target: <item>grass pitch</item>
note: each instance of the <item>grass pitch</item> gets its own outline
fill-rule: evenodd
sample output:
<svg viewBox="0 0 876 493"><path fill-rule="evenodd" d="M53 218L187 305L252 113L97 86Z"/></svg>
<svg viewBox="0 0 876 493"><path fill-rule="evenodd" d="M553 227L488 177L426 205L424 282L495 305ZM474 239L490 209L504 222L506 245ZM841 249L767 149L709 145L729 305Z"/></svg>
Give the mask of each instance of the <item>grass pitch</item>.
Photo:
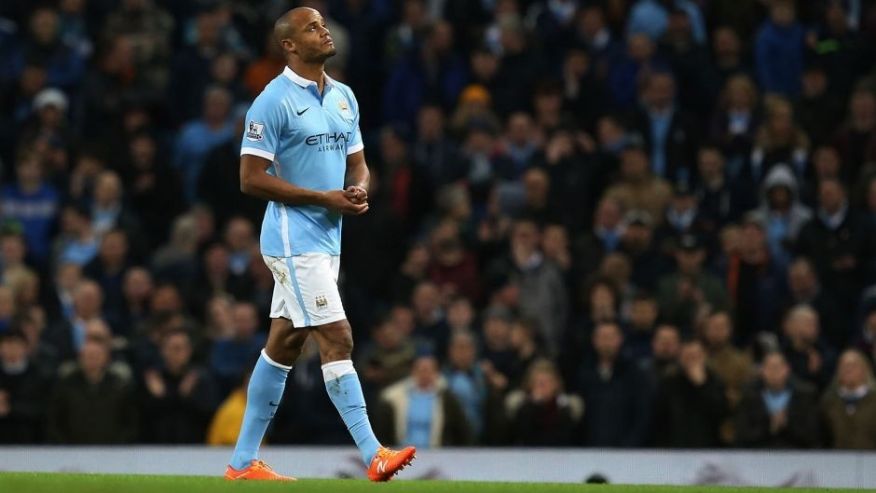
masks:
<svg viewBox="0 0 876 493"><path fill-rule="evenodd" d="M181 476L119 475L43 473L0 473L0 492L5 493L239 493L307 492L322 493L398 492L411 493L534 493L548 492L571 493L575 492L602 493L808 493L832 491L840 492L863 491L855 490L796 488L753 488L702 486L659 486L597 485L542 483L508 483L453 481L418 481L408 480L377 484L361 480L319 479L305 479L292 483L230 482L214 477Z"/></svg>

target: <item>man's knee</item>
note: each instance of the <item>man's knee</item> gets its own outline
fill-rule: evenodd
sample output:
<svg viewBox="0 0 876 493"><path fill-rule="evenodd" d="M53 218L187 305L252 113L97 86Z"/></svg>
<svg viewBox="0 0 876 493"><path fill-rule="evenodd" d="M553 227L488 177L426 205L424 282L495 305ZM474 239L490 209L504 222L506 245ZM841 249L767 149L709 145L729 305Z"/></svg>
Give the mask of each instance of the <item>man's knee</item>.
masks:
<svg viewBox="0 0 876 493"><path fill-rule="evenodd" d="M323 361L333 361L350 359L353 351L353 341L351 328L349 324L346 320L342 320L319 328L322 338L320 350Z"/></svg>

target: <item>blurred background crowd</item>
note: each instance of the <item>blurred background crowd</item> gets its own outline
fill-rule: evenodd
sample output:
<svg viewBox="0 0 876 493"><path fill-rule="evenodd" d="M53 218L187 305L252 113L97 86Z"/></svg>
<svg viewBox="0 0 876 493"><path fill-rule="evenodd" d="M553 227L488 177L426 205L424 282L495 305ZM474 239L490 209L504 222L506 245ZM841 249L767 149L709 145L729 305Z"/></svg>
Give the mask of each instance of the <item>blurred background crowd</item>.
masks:
<svg viewBox="0 0 876 493"><path fill-rule="evenodd" d="M356 340L355 358L377 434L386 444L641 447L876 448L876 389L872 373L876 333L876 1L866 0L307 0L326 17L339 54L328 62L328 74L351 85L358 97L372 183L370 212L345 222L341 287ZM0 2L0 443L233 443L242 417L247 375L266 337L273 279L257 252L263 202L239 194L239 148L246 107L285 65L270 36L273 21L294 4L285 0L37 0ZM324 392L318 353L310 344L292 372L268 439L272 443L347 444L348 434Z"/></svg>

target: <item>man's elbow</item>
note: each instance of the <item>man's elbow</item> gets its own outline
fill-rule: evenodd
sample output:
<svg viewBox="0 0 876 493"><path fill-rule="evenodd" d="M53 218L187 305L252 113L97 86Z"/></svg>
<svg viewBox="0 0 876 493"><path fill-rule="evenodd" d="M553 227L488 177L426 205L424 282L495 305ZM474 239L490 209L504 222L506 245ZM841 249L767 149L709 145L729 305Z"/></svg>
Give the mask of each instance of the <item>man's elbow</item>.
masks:
<svg viewBox="0 0 876 493"><path fill-rule="evenodd" d="M252 185L250 177L248 174L241 174L240 179L240 192L244 194L248 195L252 194Z"/></svg>

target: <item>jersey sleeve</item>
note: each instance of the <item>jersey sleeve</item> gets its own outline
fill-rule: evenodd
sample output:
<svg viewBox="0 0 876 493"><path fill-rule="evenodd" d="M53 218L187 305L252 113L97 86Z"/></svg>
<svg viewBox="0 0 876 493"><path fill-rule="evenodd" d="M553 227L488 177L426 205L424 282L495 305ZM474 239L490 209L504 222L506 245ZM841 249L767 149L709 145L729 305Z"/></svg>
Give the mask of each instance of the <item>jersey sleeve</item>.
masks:
<svg viewBox="0 0 876 493"><path fill-rule="evenodd" d="M364 149L364 145L359 123L360 117L358 102L350 89L349 93L353 108L352 108L354 116L352 138L348 144L346 153L348 156Z"/></svg>
<svg viewBox="0 0 876 493"><path fill-rule="evenodd" d="M256 156L273 161L276 154L278 152L281 132L284 123L283 108L279 102L263 95L256 98L247 113L245 122L240 154L242 156L247 154Z"/></svg>

